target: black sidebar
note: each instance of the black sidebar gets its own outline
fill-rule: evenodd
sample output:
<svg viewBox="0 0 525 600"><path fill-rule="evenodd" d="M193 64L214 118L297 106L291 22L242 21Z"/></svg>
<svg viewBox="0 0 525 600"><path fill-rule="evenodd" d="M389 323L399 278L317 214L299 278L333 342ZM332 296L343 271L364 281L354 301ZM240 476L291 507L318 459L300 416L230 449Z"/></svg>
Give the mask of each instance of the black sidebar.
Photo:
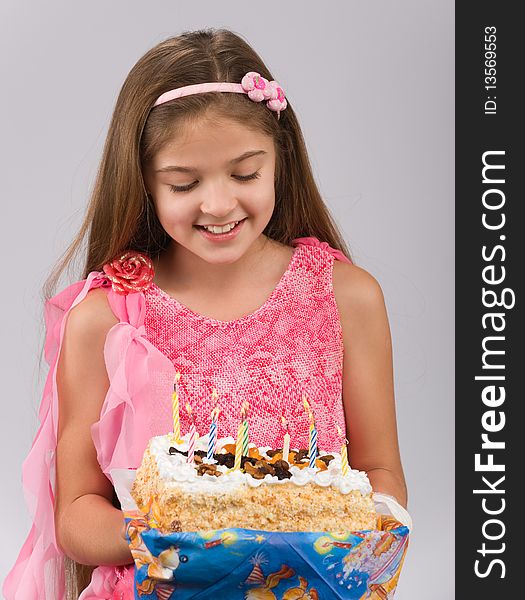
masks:
<svg viewBox="0 0 525 600"><path fill-rule="evenodd" d="M456 374L456 598L481 600L525 597L525 524L520 521L525 511L525 467L525 426L522 408L525 401L525 333L523 325L523 279L525 275L525 185L525 164L523 148L525 144L525 78L524 23L518 16L518 3L479 0L475 2L456 2Z"/></svg>

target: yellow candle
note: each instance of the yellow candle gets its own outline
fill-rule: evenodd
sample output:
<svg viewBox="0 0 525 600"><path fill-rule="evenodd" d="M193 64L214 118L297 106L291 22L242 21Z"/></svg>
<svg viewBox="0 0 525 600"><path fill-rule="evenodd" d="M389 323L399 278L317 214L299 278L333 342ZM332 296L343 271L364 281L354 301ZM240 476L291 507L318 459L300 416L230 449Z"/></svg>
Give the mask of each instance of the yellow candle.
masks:
<svg viewBox="0 0 525 600"><path fill-rule="evenodd" d="M281 417L283 427L286 428L286 432L284 436L283 450L283 454L282 458L283 460L288 462L290 447L290 435L289 435L287 422L284 416Z"/></svg>
<svg viewBox="0 0 525 600"><path fill-rule="evenodd" d="M341 461L342 475L345 476L348 474L349 466L348 461L347 446L348 440L345 438L342 443L341 452ZM342 436L342 432L339 426L337 426L338 433L341 438Z"/></svg>
<svg viewBox="0 0 525 600"><path fill-rule="evenodd" d="M242 419L238 428L235 451L234 470L238 470L241 468L242 446L242 440L244 429L244 422Z"/></svg>
<svg viewBox="0 0 525 600"><path fill-rule="evenodd" d="M346 438L343 443L341 452L342 462L342 475L345 476L348 474L349 467L348 462L347 449Z"/></svg>
<svg viewBox="0 0 525 600"><path fill-rule="evenodd" d="M176 444L181 442L180 429L179 399L178 394L178 387L177 385L182 373L177 372L175 377L174 388L172 396L172 407L173 429L173 438Z"/></svg>

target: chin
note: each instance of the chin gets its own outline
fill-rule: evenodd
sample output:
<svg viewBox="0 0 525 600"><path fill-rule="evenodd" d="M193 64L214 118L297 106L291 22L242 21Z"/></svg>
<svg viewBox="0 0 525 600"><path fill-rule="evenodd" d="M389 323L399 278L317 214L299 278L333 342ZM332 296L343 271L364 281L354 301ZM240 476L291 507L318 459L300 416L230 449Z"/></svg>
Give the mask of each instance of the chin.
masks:
<svg viewBox="0 0 525 600"><path fill-rule="evenodd" d="M197 249L191 251L210 264L232 264L239 260L244 255L248 249L248 247L240 246L236 248L211 248L205 252L203 249Z"/></svg>
<svg viewBox="0 0 525 600"><path fill-rule="evenodd" d="M211 243L202 237L200 233L196 232L192 235L181 235L176 237L172 236L173 240L177 246L211 264L233 264L245 255L261 237L264 229L254 235L253 230L241 232L242 239L237 239L233 240L229 243Z"/></svg>

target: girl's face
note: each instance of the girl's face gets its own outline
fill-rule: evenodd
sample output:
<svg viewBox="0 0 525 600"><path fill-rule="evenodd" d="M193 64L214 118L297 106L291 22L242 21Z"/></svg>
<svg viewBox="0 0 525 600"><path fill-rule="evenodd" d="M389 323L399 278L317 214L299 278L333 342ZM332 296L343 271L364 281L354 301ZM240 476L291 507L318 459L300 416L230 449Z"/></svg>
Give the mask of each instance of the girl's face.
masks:
<svg viewBox="0 0 525 600"><path fill-rule="evenodd" d="M231 120L218 123L210 120L202 120L197 124L186 128L182 135L167 144L159 151L145 171L144 176L147 189L152 196L158 218L164 229L173 240L188 250L210 263L232 263L239 259L260 236L271 218L275 204L275 149L272 137L253 131ZM212 228L218 226L226 233L215 233ZM231 231L226 230L239 221Z"/></svg>

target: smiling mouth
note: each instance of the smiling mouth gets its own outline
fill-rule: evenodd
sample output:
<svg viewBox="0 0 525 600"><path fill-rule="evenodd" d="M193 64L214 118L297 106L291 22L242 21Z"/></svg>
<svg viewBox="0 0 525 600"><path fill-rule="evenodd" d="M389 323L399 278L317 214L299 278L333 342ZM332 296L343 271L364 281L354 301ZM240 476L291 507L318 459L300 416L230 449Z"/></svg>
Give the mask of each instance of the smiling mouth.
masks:
<svg viewBox="0 0 525 600"><path fill-rule="evenodd" d="M218 225L209 225L205 226L201 225L194 225L194 227L205 230L210 233L217 234L222 234L227 233L235 228L239 223L243 222L246 218L240 220L231 222L227 224L222 226Z"/></svg>

